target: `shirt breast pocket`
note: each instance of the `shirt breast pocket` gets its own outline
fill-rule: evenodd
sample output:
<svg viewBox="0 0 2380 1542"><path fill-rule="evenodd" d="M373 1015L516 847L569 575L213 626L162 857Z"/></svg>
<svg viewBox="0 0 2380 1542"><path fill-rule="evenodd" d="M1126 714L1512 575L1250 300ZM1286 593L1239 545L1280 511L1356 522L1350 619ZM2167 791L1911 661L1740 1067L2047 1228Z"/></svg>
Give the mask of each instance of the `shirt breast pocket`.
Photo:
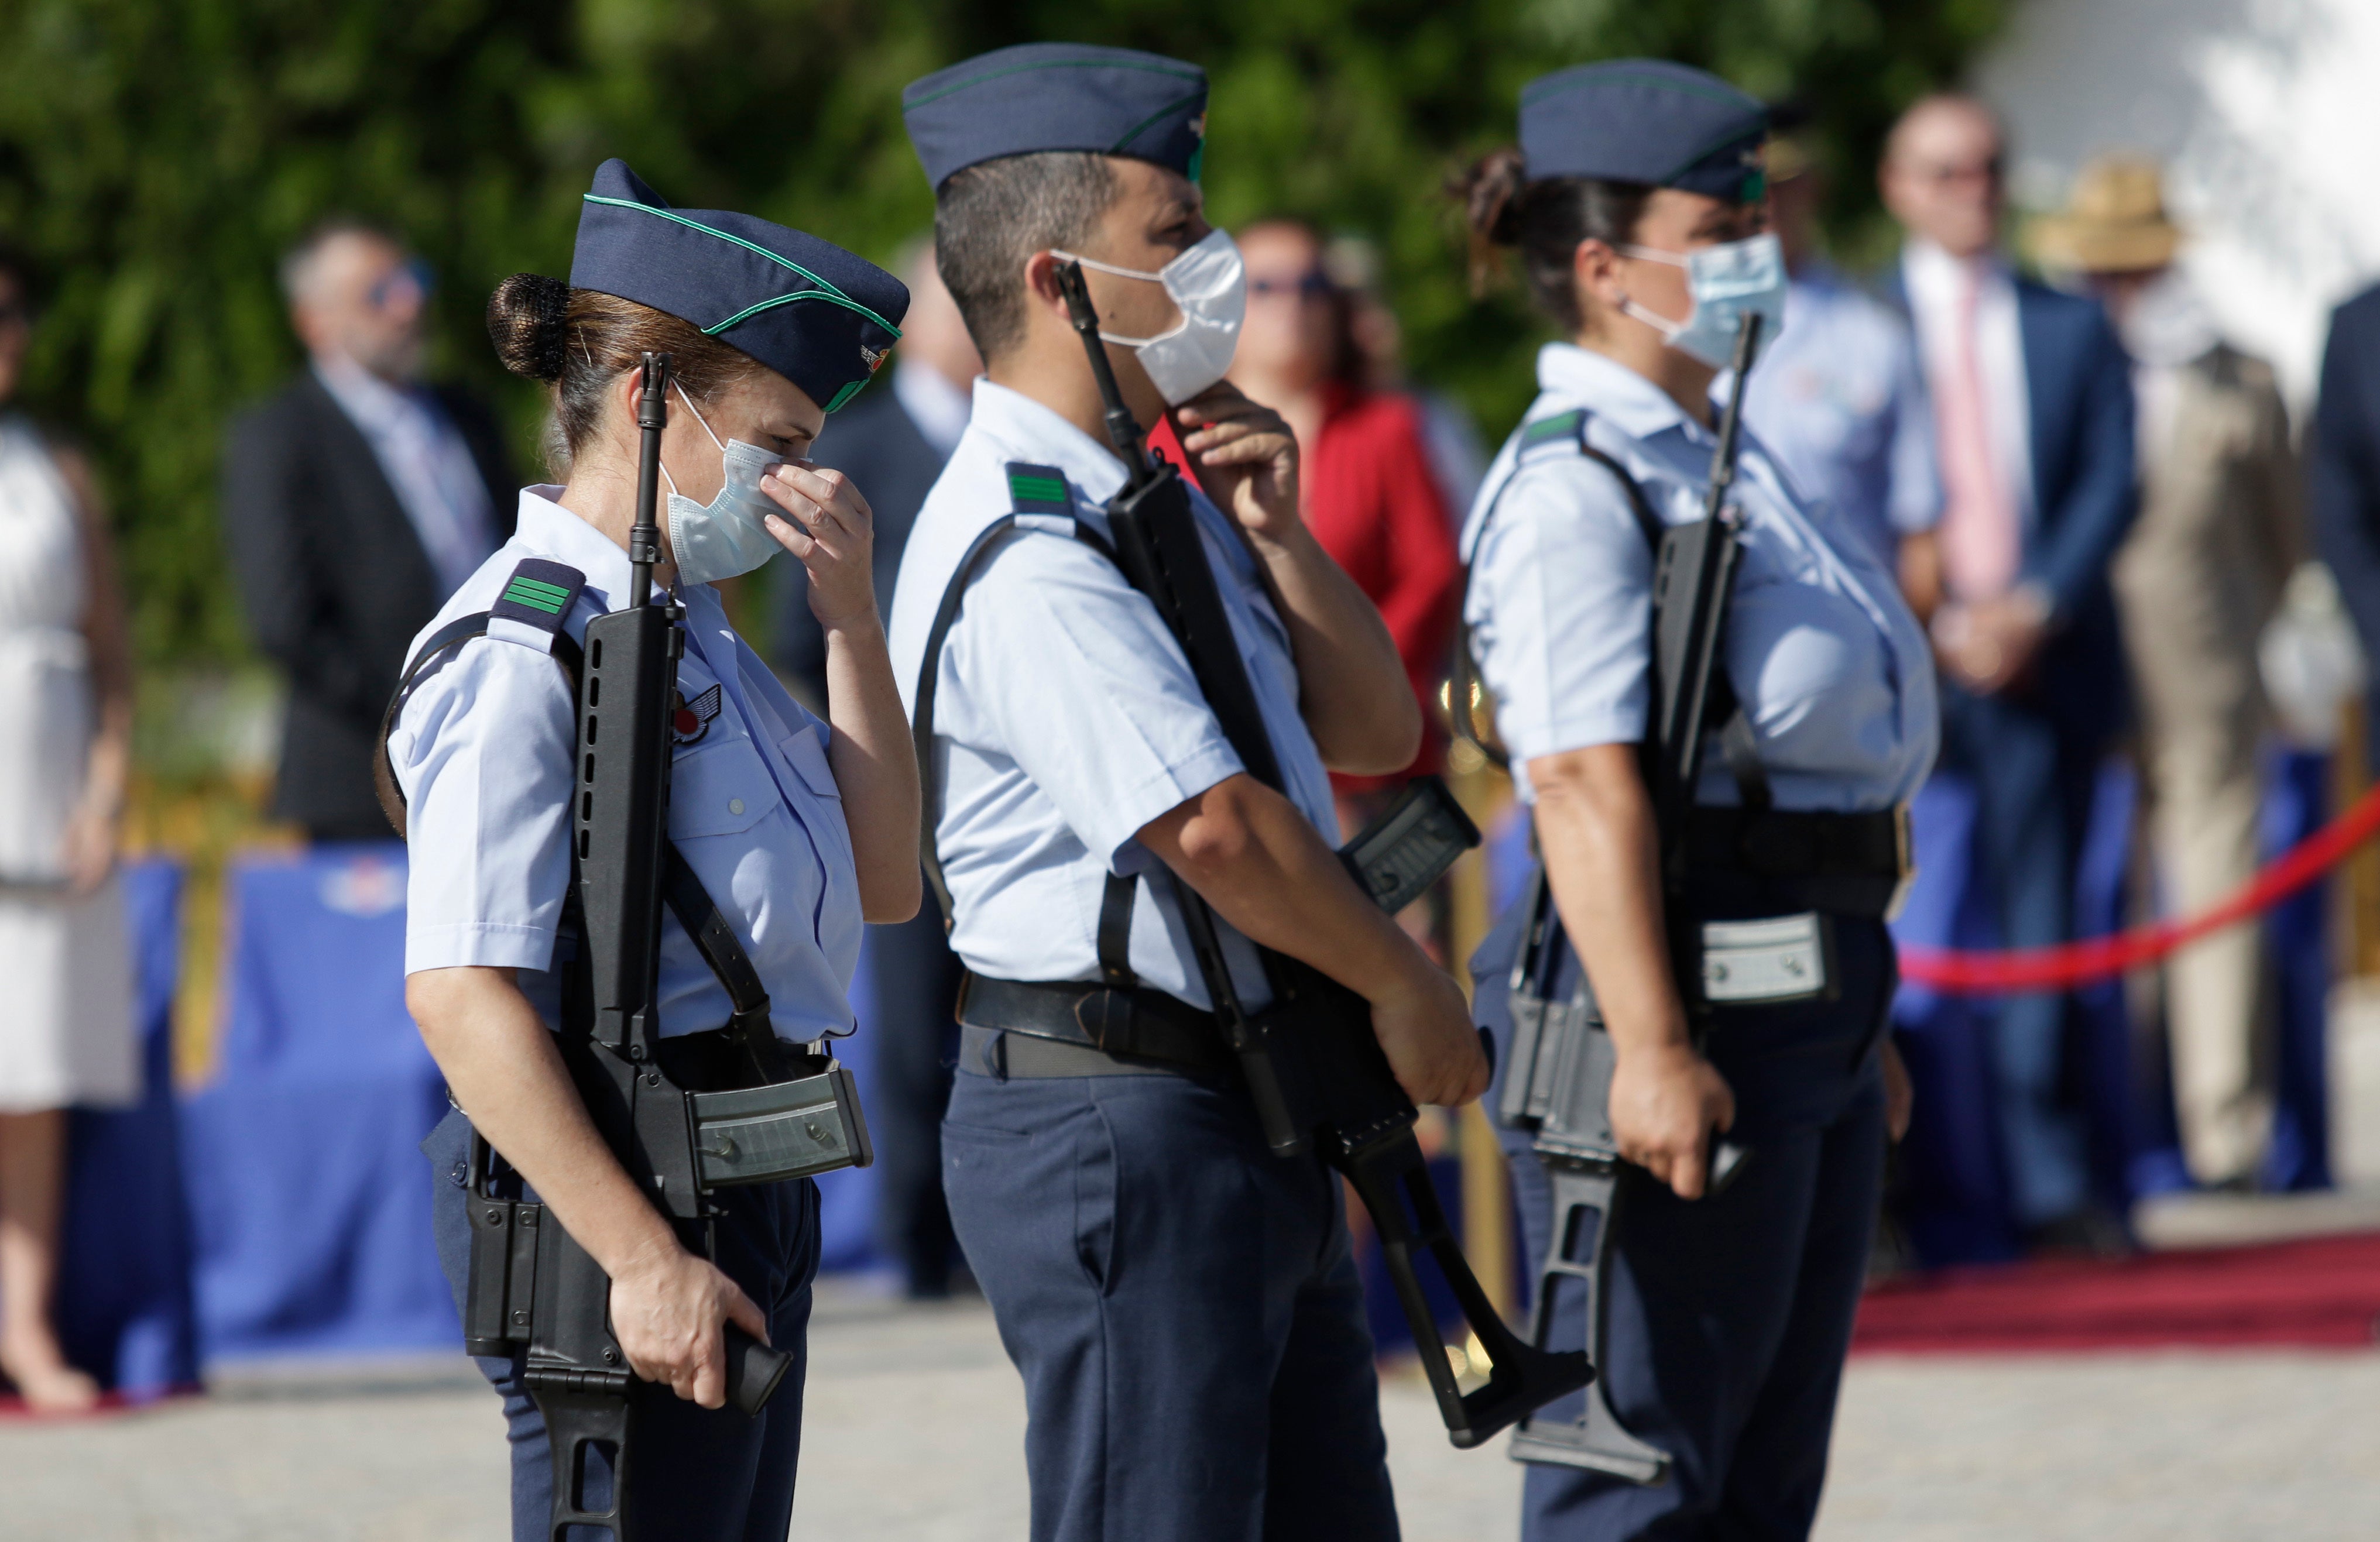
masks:
<svg viewBox="0 0 2380 1542"><path fill-rule="evenodd" d="M781 803L781 796L754 743L739 735L705 745L679 757L673 765L669 824L672 838L686 839L738 833L749 830Z"/></svg>

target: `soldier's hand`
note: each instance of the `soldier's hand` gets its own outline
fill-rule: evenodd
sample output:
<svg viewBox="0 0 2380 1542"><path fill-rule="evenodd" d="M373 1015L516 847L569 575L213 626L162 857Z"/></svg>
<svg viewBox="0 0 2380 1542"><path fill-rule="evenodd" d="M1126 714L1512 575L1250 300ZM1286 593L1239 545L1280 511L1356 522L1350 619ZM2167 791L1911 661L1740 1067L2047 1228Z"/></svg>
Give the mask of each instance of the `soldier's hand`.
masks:
<svg viewBox="0 0 2380 1542"><path fill-rule="evenodd" d="M644 1380L667 1383L677 1395L708 1409L724 1405L725 1357L722 1325L732 1320L765 1344L768 1341L766 1318L735 1282L713 1265L676 1245L674 1239L666 1249L655 1247L613 1277L610 1293L611 1325L633 1372Z"/></svg>
<svg viewBox="0 0 2380 1542"><path fill-rule="evenodd" d="M1252 401L1228 382L1221 382L1170 412L1198 480L1221 509L1252 535L1276 540L1287 539L1299 528L1299 448L1293 432L1279 412Z"/></svg>
<svg viewBox="0 0 2380 1542"><path fill-rule="evenodd" d="M832 628L876 614L872 568L872 509L855 485L843 472L799 460L778 465L761 479L760 488L786 512L783 516L770 514L765 521L771 536L804 565L808 577L808 604L821 627Z"/></svg>
<svg viewBox="0 0 2380 1542"><path fill-rule="evenodd" d="M1415 949L1415 965L1369 996L1375 1034L1401 1087L1415 1103L1457 1106L1478 1098L1488 1086L1489 1069L1466 1002L1456 983Z"/></svg>
<svg viewBox="0 0 2380 1542"><path fill-rule="evenodd" d="M1731 1089L1710 1063L1688 1045L1678 1043L1635 1052L1621 1052L1615 1066L1609 1108L1613 1135L1621 1154L1671 1187L1682 1199L1694 1200L1706 1193L1712 1135L1731 1127L1735 1111Z"/></svg>

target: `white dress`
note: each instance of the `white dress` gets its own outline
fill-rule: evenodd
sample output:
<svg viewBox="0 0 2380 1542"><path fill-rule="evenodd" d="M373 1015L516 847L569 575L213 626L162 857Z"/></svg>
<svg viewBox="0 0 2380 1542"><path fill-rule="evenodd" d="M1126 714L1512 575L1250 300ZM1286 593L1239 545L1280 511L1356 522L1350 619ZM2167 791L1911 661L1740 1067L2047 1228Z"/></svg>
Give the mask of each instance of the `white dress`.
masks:
<svg viewBox="0 0 2380 1542"><path fill-rule="evenodd" d="M43 890L61 874L63 830L81 791L97 717L86 642L79 626L87 596L79 526L70 494L39 434L22 418L0 416L0 1112L27 1111L72 1104L120 1104L138 1100L141 1079L134 1044L131 970L123 893L113 877L90 897L74 901Z"/></svg>

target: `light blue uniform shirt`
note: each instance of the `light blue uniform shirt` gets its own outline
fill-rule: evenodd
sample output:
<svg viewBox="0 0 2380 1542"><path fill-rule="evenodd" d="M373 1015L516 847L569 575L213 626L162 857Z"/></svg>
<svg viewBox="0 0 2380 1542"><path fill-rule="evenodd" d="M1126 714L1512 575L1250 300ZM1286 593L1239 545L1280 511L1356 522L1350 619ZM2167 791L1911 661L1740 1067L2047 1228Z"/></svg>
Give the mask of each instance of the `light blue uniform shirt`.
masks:
<svg viewBox="0 0 2380 1542"><path fill-rule="evenodd" d="M1784 324L1753 368L1743 414L1800 491L1813 501L1828 501L1892 572L1900 537L1934 528L1943 502L1936 460L1932 410L1912 330L1905 318L1822 264L1812 264L1789 285Z"/></svg>
<svg viewBox="0 0 2380 1542"><path fill-rule="evenodd" d="M559 1018L555 947L568 880L576 703L542 631L501 617L420 679L390 734L391 761L408 805L407 973L455 965L509 966L551 1024ZM683 586L687 647L679 667L680 694L690 703L721 686L718 715L674 749L667 832L734 928L767 990L778 1037L797 1042L851 1031L855 1022L845 994L856 963L862 926L855 860L841 800L827 758L828 726L796 704L734 631L710 585ZM625 601L631 569L624 550L553 501L560 488L537 487L521 493L517 531L449 601L412 649L458 616L489 609L521 558L538 556L580 570L588 586L566 619L567 633L582 641L587 621ZM672 1036L723 1026L732 1012L729 998L674 917L664 914L659 982L662 1033Z"/></svg>
<svg viewBox="0 0 2380 1542"><path fill-rule="evenodd" d="M1108 874L1138 875L1129 962L1143 982L1203 1008L1210 1003L1171 892L1160 864L1135 837L1145 824L1244 769L1205 701L1182 650L1152 604L1062 517L1045 516L1010 534L979 565L939 661L933 751L941 783L937 844L953 901L953 947L969 969L990 977L1028 981L1099 979L1096 934ZM947 584L976 537L1014 507L1005 467L1017 461L1061 470L1076 509L1103 538L1111 532L1101 507L1125 482L1124 466L1107 449L1037 401L979 378L968 429L922 508L904 554L889 635L895 675L912 706L926 642ZM1205 546L1293 801L1321 832L1336 830L1329 777L1297 709L1299 687L1288 634L1266 593L1257 563L1230 520L1193 490ZM1254 948L1218 919L1237 989L1251 1008L1269 1000Z"/></svg>
<svg viewBox="0 0 2380 1542"><path fill-rule="evenodd" d="M1725 669L1752 725L1778 807L1855 812L1885 808L1910 798L1933 765L1938 732L1935 674L1926 639L1885 568L1828 507L1801 500L1755 434L1742 437L1735 498L1745 517L1742 557L1726 631ZM1561 439L1521 452L1518 430L1499 453L1464 530L1472 573L1465 611L1481 674L1497 698L1497 721L1523 796L1533 800L1524 762L1552 752L1643 739L1648 713L1652 553L1617 477ZM1649 381L1606 357L1566 344L1547 345L1538 357L1540 393L1524 423L1585 408L1589 443L1630 470L1665 526L1700 519L1716 439ZM1714 745L1706 757L1699 801L1731 806L1738 791Z"/></svg>

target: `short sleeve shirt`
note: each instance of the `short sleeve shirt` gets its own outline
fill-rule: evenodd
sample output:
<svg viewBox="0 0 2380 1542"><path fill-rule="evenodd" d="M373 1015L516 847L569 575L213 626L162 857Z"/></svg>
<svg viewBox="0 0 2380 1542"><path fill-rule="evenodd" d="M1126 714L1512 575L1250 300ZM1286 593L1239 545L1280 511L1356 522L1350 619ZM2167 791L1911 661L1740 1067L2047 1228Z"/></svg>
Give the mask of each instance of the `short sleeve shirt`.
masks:
<svg viewBox="0 0 2380 1542"><path fill-rule="evenodd" d="M1715 438L1651 382L1616 361L1569 344L1550 344L1539 354L1540 395L1492 466L1464 532L1472 577L1464 608L1475 658L1497 701L1497 722L1524 797L1534 799L1524 764L1538 757L1597 745L1642 741L1648 712L1653 552L1618 478L1569 437L1529 434L1528 426L1584 409L1587 442L1628 469L1663 526L1702 518ZM1742 439L1735 496L1744 516L1743 554L1726 631L1724 668L1749 721L1779 807L1858 812L1887 807L1911 797L1933 764L1938 739L1937 688L1927 640L1879 560L1828 505L1803 501L1755 433ZM1739 799L1721 756L1706 753L1699 801L1725 806Z"/></svg>
<svg viewBox="0 0 2380 1542"><path fill-rule="evenodd" d="M407 973L459 965L510 966L550 1023L558 1020L559 964L578 943L562 925L570 872L568 844L576 723L574 695L543 632L501 617L420 677L390 734L391 762L408 806ZM729 625L713 589L684 585L687 642L678 678L696 724L674 735L668 832L735 929L768 991L778 1037L798 1042L851 1031L855 1021L846 997L862 931L854 853L828 754L830 728L794 701ZM581 571L587 586L564 623L570 637L582 639L588 620L625 601L630 570L624 551L556 502L559 487L524 491L516 533L448 602L413 648L458 617L489 609L521 559L538 556ZM723 1026L730 999L675 918L663 916L659 989L662 1031L667 1037Z"/></svg>
<svg viewBox="0 0 2380 1542"><path fill-rule="evenodd" d="M1153 605L1063 516L1029 516L978 565L939 659L932 750L940 789L935 838L953 903L953 947L970 970L991 977L1027 981L1098 979L1097 928L1110 872L1136 879L1128 961L1142 982L1205 1008L1208 1003L1164 869L1135 838L1142 826L1244 769L1200 692L1184 654ZM1122 461L1048 407L985 379L977 381L969 427L921 511L905 553L889 633L894 670L912 708L932 621L953 575L978 534L1014 508L1007 468L1014 462L1057 470L1075 513L1103 538L1110 532L1101 506L1126 480ZM1211 566L1293 804L1324 833L1336 828L1328 775L1297 709L1298 683L1288 633L1268 596L1257 563L1231 522L1195 489L1191 497ZM1223 926L1235 987L1251 1007L1269 999L1254 948Z"/></svg>

